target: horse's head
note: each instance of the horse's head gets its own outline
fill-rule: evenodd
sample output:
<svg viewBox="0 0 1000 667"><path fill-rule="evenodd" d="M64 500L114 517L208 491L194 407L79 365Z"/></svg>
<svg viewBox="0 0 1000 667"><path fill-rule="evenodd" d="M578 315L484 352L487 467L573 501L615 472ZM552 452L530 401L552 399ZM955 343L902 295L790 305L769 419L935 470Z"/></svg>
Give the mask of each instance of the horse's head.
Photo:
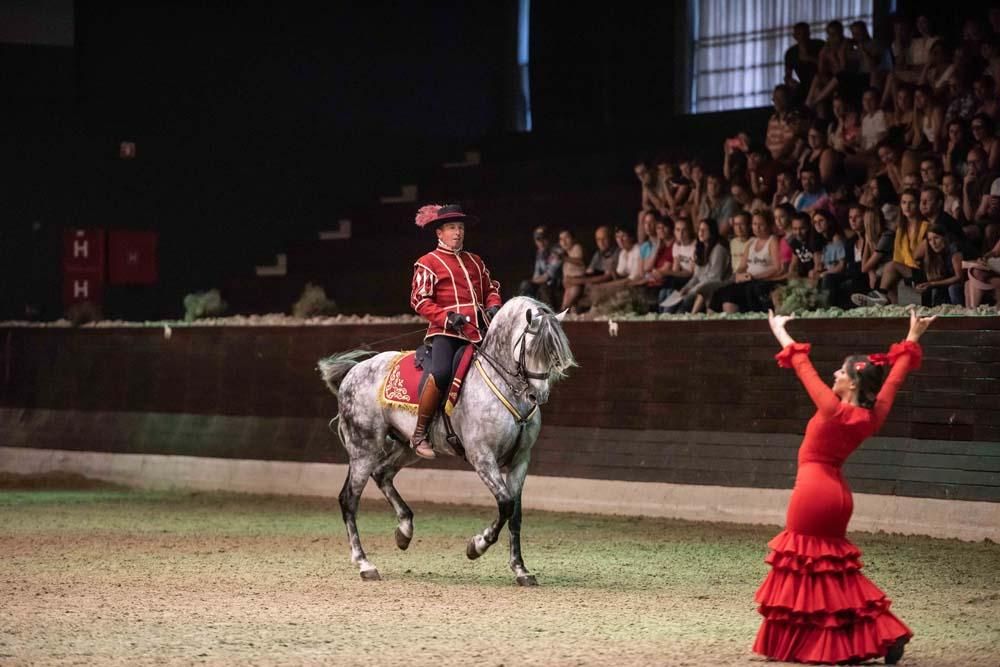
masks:
<svg viewBox="0 0 1000 667"><path fill-rule="evenodd" d="M552 384L565 376L568 369L576 365L567 337L561 325L561 321L565 313L557 314L546 304L527 297L515 297L504 304L490 324L489 331L483 346L488 353L510 370L513 361L512 371L524 384L524 391L529 399L538 404L547 402Z"/></svg>

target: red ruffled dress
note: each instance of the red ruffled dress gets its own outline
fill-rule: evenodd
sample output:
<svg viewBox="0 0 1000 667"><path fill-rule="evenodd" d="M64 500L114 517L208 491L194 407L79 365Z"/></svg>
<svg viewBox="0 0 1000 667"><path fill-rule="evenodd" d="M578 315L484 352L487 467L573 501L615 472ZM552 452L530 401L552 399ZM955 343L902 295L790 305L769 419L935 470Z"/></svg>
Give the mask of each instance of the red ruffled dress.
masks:
<svg viewBox="0 0 1000 667"><path fill-rule="evenodd" d="M845 460L865 439L880 430L906 374L920 366L923 352L918 344L909 341L892 345L888 355L892 368L871 410L842 402L820 378L808 358L810 344L792 343L775 356L780 366L793 368L818 409L809 422L798 455L798 472L787 513L786 529L770 541L766 561L772 568L755 595L763 620L752 650L772 659L810 663L844 663L882 657L898 639L912 637L912 631L888 610L892 601L861 573L860 550L846 538L846 529L853 510L852 494L840 471Z"/></svg>

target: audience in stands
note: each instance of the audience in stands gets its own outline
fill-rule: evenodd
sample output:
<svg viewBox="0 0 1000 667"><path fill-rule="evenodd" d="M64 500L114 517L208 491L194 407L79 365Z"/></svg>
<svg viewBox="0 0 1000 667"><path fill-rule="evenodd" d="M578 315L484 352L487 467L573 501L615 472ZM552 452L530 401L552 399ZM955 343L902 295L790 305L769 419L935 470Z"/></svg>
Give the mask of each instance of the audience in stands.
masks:
<svg viewBox="0 0 1000 667"><path fill-rule="evenodd" d="M630 227L620 227L615 230L615 241L618 247L617 261L611 280L591 285L587 290L590 306L595 306L609 300L622 291L636 285L642 276L642 260L640 254L640 246L636 241L636 235Z"/></svg>
<svg viewBox="0 0 1000 667"><path fill-rule="evenodd" d="M993 247L974 262L963 262L963 266L967 268L967 281L965 285L965 298L967 307L978 307L982 301L983 296L992 293L994 298L994 303L1000 304L1000 240Z"/></svg>
<svg viewBox="0 0 1000 667"><path fill-rule="evenodd" d="M553 244L546 227L540 226L533 230L533 238L536 250L532 279L522 281L518 291L519 295L531 296L555 307L561 300L559 293L561 288L562 266L562 250L557 244Z"/></svg>
<svg viewBox="0 0 1000 667"><path fill-rule="evenodd" d="M962 254L955 242L949 229L943 225L937 224L929 227L923 246L920 251L924 280L914 285L915 290L922 295L922 305L933 306L948 304L961 304L964 299L962 282L963 272L962 265L963 259Z"/></svg>
<svg viewBox="0 0 1000 667"><path fill-rule="evenodd" d="M803 212L795 212L792 216L789 235L786 240L792 252L789 267L786 272L786 277L792 279L807 279L815 286L818 280L813 249L813 234L810 214Z"/></svg>
<svg viewBox="0 0 1000 667"><path fill-rule="evenodd" d="M871 289L868 276L863 268L864 257L867 240L864 218L869 209L859 203L854 203L849 207L848 222L848 229L845 233L845 263L844 270L836 276L832 274L826 278L829 285L828 305L849 309L852 303L851 298L855 293L867 293Z"/></svg>
<svg viewBox="0 0 1000 667"><path fill-rule="evenodd" d="M861 269L867 278L867 286L873 290L881 284L881 277L887 264L891 261L895 238L895 229L889 227L885 221L881 210L866 207L863 216L863 223L865 243L863 252Z"/></svg>
<svg viewBox="0 0 1000 667"><path fill-rule="evenodd" d="M926 281L920 261L929 224L921 215L919 209L919 193L915 190L905 190L900 197L900 208L902 216L894 238L892 261L886 265L878 288L867 295L857 294L852 297L853 302L860 305L882 305L898 302L898 284L905 280L917 285Z"/></svg>
<svg viewBox="0 0 1000 667"><path fill-rule="evenodd" d="M571 286L579 286L583 288L583 294L577 297L576 310L590 306L590 295L597 285L613 281L618 263L619 248L613 237L611 226L604 225L597 228L594 235L596 249L582 277L571 278L567 284Z"/></svg>
<svg viewBox="0 0 1000 667"><path fill-rule="evenodd" d="M844 236L839 227L839 223L834 215L830 211L821 209L814 212L812 218L814 233L814 265L816 269L816 276L820 282L820 287L831 296L831 301L835 301L836 291L842 279L846 266L846 252L844 240Z"/></svg>
<svg viewBox="0 0 1000 667"><path fill-rule="evenodd" d="M582 280L586 277L587 267L585 261L584 249L581 244L577 242L573 231L568 229L562 229L559 234L558 240L562 255L562 278L563 292L560 310L565 310L573 307L582 295L583 291L583 285Z"/></svg>
<svg viewBox="0 0 1000 667"><path fill-rule="evenodd" d="M717 222L712 219L702 219L698 225L693 264L692 276L680 288L669 294L659 304L661 312L700 312L704 307L706 297L710 298L714 291L726 281L731 273L729 253L719 236Z"/></svg>
<svg viewBox="0 0 1000 667"><path fill-rule="evenodd" d="M663 221L663 215L657 210L643 211L640 217L636 235L639 246L639 256L645 272L647 263L651 263L658 250L660 241L656 231L656 224Z"/></svg>
<svg viewBox="0 0 1000 667"><path fill-rule="evenodd" d="M793 93L793 99L798 103L804 102L818 69L819 55L824 45L824 41L811 38L809 23L802 22L796 24L793 28L793 37L795 44L787 50L784 57L785 69L784 83Z"/></svg>
<svg viewBox="0 0 1000 667"><path fill-rule="evenodd" d="M843 308L897 303L903 298L928 305L997 303L1000 298L1000 140L996 128L1000 115L1000 10L993 9L985 20L969 19L959 35L939 34L926 15L893 17L892 42L879 42L864 22L827 24L825 41L814 38L805 22L792 27L793 43L784 55L785 79L773 88L773 112L761 132L737 131L723 142L721 172L706 170L702 156L659 157L633 166L642 192L636 226L619 226L612 241L610 227L600 227L594 236L598 249L585 267L582 248L568 229L560 233L558 253L536 229L536 267L532 287L562 283L561 306L581 311L626 288L640 291L653 308L663 312L762 311L772 307L776 287L791 279L804 280L826 294L826 303Z"/></svg>
<svg viewBox="0 0 1000 667"><path fill-rule="evenodd" d="M751 311L762 312L771 307L771 293L777 285L783 270L780 259L780 250L778 238L773 232L773 219L769 210L763 210L752 213L752 225L753 237L746 247L734 274L734 282L722 288L713 296L711 307L713 311L730 313Z"/></svg>
<svg viewBox="0 0 1000 667"><path fill-rule="evenodd" d="M657 301L661 302L667 298L671 292L681 289L690 281L695 269L695 257L697 245L697 241L692 223L689 217L684 216L677 219L674 223L672 254L672 264L668 267L664 267L657 272L662 279L660 291L657 295Z"/></svg>
<svg viewBox="0 0 1000 667"><path fill-rule="evenodd" d="M811 211L826 203L827 197L827 191L820 186L818 168L811 164L807 164L799 168L799 181L802 189L794 196L791 202L794 208L799 211Z"/></svg>

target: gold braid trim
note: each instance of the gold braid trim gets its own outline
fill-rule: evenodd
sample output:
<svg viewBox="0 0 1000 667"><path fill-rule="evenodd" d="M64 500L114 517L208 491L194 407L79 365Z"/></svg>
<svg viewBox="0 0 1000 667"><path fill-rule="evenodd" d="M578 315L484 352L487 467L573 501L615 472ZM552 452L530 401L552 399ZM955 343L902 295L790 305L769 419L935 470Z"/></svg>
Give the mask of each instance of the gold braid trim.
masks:
<svg viewBox="0 0 1000 667"><path fill-rule="evenodd" d="M523 417L517 409L503 394L497 386L493 383L484 370L478 359L476 359L475 364L480 374L488 386L499 400L515 419L519 423L525 422L531 419L538 410L538 406L534 405L527 415Z"/></svg>
<svg viewBox="0 0 1000 667"><path fill-rule="evenodd" d="M402 380L399 369L399 364L403 357L407 355L409 351L402 351L397 354L390 363L388 370L380 386L377 396L380 406L404 410L416 415L419 406L412 402Z"/></svg>

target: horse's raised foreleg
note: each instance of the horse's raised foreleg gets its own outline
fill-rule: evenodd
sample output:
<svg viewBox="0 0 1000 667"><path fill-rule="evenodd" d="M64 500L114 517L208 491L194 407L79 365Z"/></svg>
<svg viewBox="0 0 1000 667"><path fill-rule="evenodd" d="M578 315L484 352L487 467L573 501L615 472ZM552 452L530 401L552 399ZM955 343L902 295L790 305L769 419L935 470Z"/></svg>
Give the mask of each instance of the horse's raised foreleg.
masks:
<svg viewBox="0 0 1000 667"><path fill-rule="evenodd" d="M528 467L529 457L525 451L523 456L519 456L511 466L506 478L507 486L514 499L514 508L509 522L510 544L510 559L509 564L516 577L517 583L522 586L537 586L537 581L534 575L530 574L524 563L521 552L520 533L522 513L521 495Z"/></svg>
<svg viewBox="0 0 1000 667"><path fill-rule="evenodd" d="M397 547L402 550L407 550L413 535L413 512L401 497L394 485L393 481L398 469L389 465L375 470L372 477L384 495L395 511L398 519L398 524L395 530L395 539Z"/></svg>
<svg viewBox="0 0 1000 667"><path fill-rule="evenodd" d="M496 461L491 459L487 461L478 461L474 463L477 472L495 498L498 506L498 518L481 533L476 535L469 541L466 554L469 559L476 559L485 553L487 549L497 541L501 531L514 512L515 501L504 480Z"/></svg>
<svg viewBox="0 0 1000 667"><path fill-rule="evenodd" d="M371 471L371 464L363 461L352 460L349 465L349 470L339 497L342 514L347 529L351 550L351 561L359 566L361 578L365 580L379 580L380 576L376 567L368 560L362 547L356 523L356 516L361 496Z"/></svg>

